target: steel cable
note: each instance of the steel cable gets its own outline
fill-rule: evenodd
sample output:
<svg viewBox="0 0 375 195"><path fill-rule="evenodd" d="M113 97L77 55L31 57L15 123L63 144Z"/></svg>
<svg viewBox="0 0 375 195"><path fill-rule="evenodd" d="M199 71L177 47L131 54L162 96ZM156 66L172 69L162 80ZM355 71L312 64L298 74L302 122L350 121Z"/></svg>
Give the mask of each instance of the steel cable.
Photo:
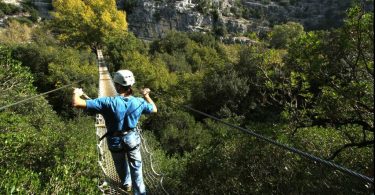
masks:
<svg viewBox="0 0 375 195"><path fill-rule="evenodd" d="M224 121L216 117L198 110L186 105L183 105L184 108L194 112L205 116L224 124L230 127L240 130L249 134L257 138L265 141L282 148L284 149L300 155L310 160L313 160L314 162L318 162L336 169L344 173L358 178L369 183L374 184L374 178L371 178L339 165L329 161L320 158L292 147L286 145L278 142L247 129L240 127L234 125Z"/></svg>
<svg viewBox="0 0 375 195"><path fill-rule="evenodd" d="M21 104L27 101L34 99L38 97L43 96L47 94L55 92L63 89L73 85L77 83L79 83L87 79L82 79L82 80L74 82L70 84L65 85L59 88L48 91L25 99L8 105L1 107L0 106L0 110L2 110L16 105Z"/></svg>
<svg viewBox="0 0 375 195"><path fill-rule="evenodd" d="M170 100L170 102L176 105L181 106L186 109L199 114L207 117L224 124L230 127L240 130L253 136L264 141L268 142L281 148L304 157L315 162L318 162L324 165L331 167L340 171L346 174L353 176L366 182L368 182L374 185L374 178L372 178L356 172L347 168L329 161L320 158L308 153L292 147L286 145L273 140L262 135L258 134L253 131L231 124L220 119L216 117L198 110L191 107L187 105L182 105L179 103ZM161 93L157 92L154 94L160 97ZM165 93L169 95L170 95L167 91L162 91Z"/></svg>

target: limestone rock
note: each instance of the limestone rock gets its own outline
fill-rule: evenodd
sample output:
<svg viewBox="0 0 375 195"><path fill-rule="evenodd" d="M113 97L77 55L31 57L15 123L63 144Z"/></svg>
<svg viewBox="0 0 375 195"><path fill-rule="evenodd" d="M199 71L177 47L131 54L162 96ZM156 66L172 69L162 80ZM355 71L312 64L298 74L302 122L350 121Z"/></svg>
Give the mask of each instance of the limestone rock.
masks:
<svg viewBox="0 0 375 195"><path fill-rule="evenodd" d="M345 15L345 11L350 5L351 0L249 0L245 1L231 0L116 0L119 9L125 10L132 9L127 14L129 28L137 37L150 40L164 36L168 32L172 30L194 32L209 32L213 31L225 34L232 35L236 34L240 36L248 32L255 32L259 34L266 33L273 25L285 23L288 21L293 21L301 23L307 30L331 28L339 25ZM52 0L32 0L44 17L49 17L48 12L52 9L51 4ZM128 2L132 2L132 8L126 7ZM20 2L16 0L4 0L7 1Z"/></svg>

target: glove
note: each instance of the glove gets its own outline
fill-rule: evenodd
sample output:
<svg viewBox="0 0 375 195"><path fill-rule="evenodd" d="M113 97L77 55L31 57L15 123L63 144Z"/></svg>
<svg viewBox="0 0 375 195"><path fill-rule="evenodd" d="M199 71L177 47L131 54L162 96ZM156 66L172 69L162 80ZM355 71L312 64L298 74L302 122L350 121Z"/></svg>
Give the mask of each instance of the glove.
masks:
<svg viewBox="0 0 375 195"><path fill-rule="evenodd" d="M79 96L82 96L84 93L82 89L83 88L75 88L73 92L75 94Z"/></svg>

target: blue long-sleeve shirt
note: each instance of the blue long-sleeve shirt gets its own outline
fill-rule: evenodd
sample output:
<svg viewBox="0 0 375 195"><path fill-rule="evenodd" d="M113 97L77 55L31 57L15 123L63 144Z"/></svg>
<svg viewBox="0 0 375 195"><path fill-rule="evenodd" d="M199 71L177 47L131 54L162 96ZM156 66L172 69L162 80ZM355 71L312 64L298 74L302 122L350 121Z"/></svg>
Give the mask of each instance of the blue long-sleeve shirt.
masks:
<svg viewBox="0 0 375 195"><path fill-rule="evenodd" d="M120 131L135 128L142 113L151 113L153 109L153 105L147 102L143 98L139 98L131 96L127 97L119 96L113 97L103 97L91 100L86 100L86 110L91 111L102 114L105 120L105 123L108 131Z"/></svg>

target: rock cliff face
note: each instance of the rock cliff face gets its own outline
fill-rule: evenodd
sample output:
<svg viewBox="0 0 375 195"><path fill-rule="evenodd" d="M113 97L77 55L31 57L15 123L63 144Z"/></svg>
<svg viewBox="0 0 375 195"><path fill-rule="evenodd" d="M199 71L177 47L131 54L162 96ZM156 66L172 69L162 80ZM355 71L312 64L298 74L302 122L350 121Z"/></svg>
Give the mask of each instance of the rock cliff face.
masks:
<svg viewBox="0 0 375 195"><path fill-rule="evenodd" d="M345 10L349 7L352 0L183 0L179 1L173 0L117 0L118 8L127 10L127 17L129 28L137 37L150 40L161 37L171 30L207 32L214 31L217 35L225 36L229 34L238 36L250 32L254 32L261 34L268 31L270 27L276 24L281 24L290 21L295 21L304 25L305 29L324 29L332 27L339 26L345 14ZM32 0L44 17L48 17L48 10L52 9L51 4L52 0Z"/></svg>
<svg viewBox="0 0 375 195"><path fill-rule="evenodd" d="M53 10L52 4L52 0L30 0L37 9L39 13L42 18L49 18L51 17L49 13L49 12Z"/></svg>
<svg viewBox="0 0 375 195"><path fill-rule="evenodd" d="M174 3L161 3L156 1L140 0L136 4L132 11L128 13L127 17L130 30L135 33L138 37L146 39L151 39L163 36L166 33L171 30L184 31L211 31L213 22L211 16L206 16L194 10L194 5L187 1L178 1Z"/></svg>
<svg viewBox="0 0 375 195"><path fill-rule="evenodd" d="M205 7L202 7L203 0L163 1L159 0L138 0L133 4L131 9L128 13L128 18L129 28L136 36L146 39L152 39L163 36L170 30L185 31L198 31L203 32L214 31L220 34L242 34L248 32L255 32L259 33L266 32L275 24L285 23L287 21L295 21L304 25L306 29L322 29L334 26L339 26L344 16L345 11L350 5L351 0L280 0L276 1L264 0L243 1L229 0L218 0L206 1ZM127 0L118 1L119 7L125 7Z"/></svg>
<svg viewBox="0 0 375 195"><path fill-rule="evenodd" d="M12 4L17 5L19 5L21 0L3 0L4 3Z"/></svg>

